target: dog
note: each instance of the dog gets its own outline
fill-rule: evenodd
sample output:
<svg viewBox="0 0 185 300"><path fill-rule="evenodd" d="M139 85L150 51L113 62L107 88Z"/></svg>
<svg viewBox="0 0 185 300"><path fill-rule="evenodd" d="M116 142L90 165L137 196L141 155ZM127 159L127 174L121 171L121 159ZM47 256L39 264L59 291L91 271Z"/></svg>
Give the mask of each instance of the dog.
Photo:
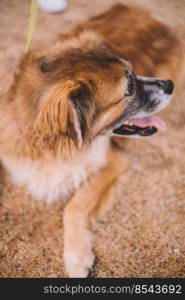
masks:
<svg viewBox="0 0 185 300"><path fill-rule="evenodd" d="M22 57L9 90L1 97L0 106L0 158L15 184L26 186L29 194L38 200L45 200L49 203L62 199L68 199L64 212L64 259L66 274L70 277L87 277L94 261L94 255L92 251L92 234L90 230L91 223L110 209L117 192L116 183L120 175L128 169L128 162L120 143L124 137L146 138L165 128L165 122L154 115L169 104L173 90L173 82L168 77L176 82L180 73L181 57L181 43L170 31L167 27L156 20L148 13L138 8L133 8L118 4L106 12L72 28L68 33L60 35L52 46L36 48Z"/></svg>

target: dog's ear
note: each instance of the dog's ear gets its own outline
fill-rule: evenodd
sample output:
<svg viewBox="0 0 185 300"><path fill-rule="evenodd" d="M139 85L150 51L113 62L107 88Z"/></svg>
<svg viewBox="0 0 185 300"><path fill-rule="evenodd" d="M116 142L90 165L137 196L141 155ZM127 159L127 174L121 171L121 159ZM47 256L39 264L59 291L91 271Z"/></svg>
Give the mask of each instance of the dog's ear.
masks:
<svg viewBox="0 0 185 300"><path fill-rule="evenodd" d="M69 92L68 96L68 100L70 103L70 108L71 116L69 119L68 124L70 123L68 135L70 135L70 137L73 132L73 138L78 144L78 145L82 144L82 141L87 137L88 133L88 129L90 128L90 124L94 113L94 108L92 100L92 92L88 84L85 83L81 81L77 83L75 87Z"/></svg>
<svg viewBox="0 0 185 300"><path fill-rule="evenodd" d="M91 105L91 93L89 87L85 83L79 82L76 83L72 82L67 82L61 87L57 88L53 91L48 94L41 105L40 110L35 125L37 132L45 138L53 137L66 136L73 140L75 144L80 148L87 134L90 123L93 113L93 105Z"/></svg>

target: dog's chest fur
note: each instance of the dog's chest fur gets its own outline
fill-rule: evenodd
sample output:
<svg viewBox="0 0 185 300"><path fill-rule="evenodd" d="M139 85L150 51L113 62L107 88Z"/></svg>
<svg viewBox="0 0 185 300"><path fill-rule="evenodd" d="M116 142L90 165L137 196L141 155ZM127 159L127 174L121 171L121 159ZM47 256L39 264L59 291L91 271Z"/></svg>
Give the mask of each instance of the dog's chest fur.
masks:
<svg viewBox="0 0 185 300"><path fill-rule="evenodd" d="M49 158L37 161L25 159L20 160L12 159L3 156L2 161L5 167L7 168L11 175L13 182L18 185L25 185L27 188L29 193L36 199L42 199L51 202L58 200L60 198L64 198L70 195L74 190L78 188L83 181L91 174L95 172L105 164L107 159L107 153L109 142L108 137L103 136L97 138L92 144L90 148L79 157L79 159L74 162L67 163L61 160L52 160Z"/></svg>

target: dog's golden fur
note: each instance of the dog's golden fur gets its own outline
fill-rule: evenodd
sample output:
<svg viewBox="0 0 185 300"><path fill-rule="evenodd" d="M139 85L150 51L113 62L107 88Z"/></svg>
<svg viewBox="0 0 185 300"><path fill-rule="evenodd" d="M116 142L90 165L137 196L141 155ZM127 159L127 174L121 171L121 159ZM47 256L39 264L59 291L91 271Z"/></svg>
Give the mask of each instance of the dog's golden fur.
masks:
<svg viewBox="0 0 185 300"><path fill-rule="evenodd" d="M32 51L22 58L13 83L9 90L2 98L0 104L0 156L5 166L10 172L14 181L18 184L26 184L30 193L36 198L51 201L64 197L72 197L65 208L64 219L64 260L67 274L72 277L86 277L93 263L92 243L89 228L89 222L96 216L101 216L109 207L116 194L116 180L127 168L127 161L124 154L117 145L118 139L102 135L108 126L116 120L127 106L127 100L123 98L126 87L126 78L123 71L132 68L125 57L129 59L135 72L145 76L172 77L175 81L180 73L181 56L181 45L177 38L163 25L154 19L147 13L135 8L131 8L121 5L117 5L107 12L73 28L69 33L61 35L54 45L45 49L41 48ZM62 173L61 180L58 179Z"/></svg>

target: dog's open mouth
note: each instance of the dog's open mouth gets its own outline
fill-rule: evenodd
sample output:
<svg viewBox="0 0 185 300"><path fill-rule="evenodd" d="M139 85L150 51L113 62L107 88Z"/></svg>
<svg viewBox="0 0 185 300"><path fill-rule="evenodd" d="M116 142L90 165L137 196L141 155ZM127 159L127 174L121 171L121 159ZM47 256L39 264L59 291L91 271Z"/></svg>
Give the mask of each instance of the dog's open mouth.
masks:
<svg viewBox="0 0 185 300"><path fill-rule="evenodd" d="M155 116L151 115L153 116L144 117L142 118L130 119L126 121L119 127L113 130L113 133L120 135L136 135L136 134L144 137L153 135L155 133L159 130L165 130L166 128L165 122L157 116Z"/></svg>

